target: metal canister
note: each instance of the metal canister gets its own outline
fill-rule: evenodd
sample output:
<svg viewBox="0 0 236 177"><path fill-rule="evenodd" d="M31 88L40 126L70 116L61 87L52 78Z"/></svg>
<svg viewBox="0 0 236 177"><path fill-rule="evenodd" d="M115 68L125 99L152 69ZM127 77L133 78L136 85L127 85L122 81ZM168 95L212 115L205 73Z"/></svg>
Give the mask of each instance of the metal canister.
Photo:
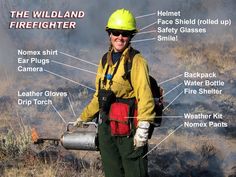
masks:
<svg viewBox="0 0 236 177"><path fill-rule="evenodd" d="M66 132L62 135L61 140L60 139L62 145L65 149L72 150L82 150L97 151L98 149L98 139L97 128L97 124L94 122L83 123L85 124L83 125L91 126L89 125L93 125L95 126L95 130L86 130L81 128L80 130L72 131L69 130L69 126L73 124L73 122L69 122L67 126L67 128Z"/></svg>

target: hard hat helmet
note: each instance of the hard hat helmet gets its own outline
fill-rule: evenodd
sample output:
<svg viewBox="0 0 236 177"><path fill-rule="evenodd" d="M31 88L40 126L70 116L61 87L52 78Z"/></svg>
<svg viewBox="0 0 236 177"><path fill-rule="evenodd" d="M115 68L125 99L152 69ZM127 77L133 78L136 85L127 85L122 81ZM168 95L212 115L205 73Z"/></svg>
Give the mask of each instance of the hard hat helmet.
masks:
<svg viewBox="0 0 236 177"><path fill-rule="evenodd" d="M137 32L136 23L135 17L133 15L129 10L123 9L119 9L114 12L113 12L109 18L106 27L107 32L110 29L125 30L130 31Z"/></svg>

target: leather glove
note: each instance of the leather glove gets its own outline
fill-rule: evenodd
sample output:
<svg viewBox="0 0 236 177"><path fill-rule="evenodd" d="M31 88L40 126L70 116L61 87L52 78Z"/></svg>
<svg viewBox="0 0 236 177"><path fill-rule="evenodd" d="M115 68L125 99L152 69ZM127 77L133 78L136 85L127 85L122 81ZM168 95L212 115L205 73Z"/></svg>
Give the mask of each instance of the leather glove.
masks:
<svg viewBox="0 0 236 177"><path fill-rule="evenodd" d="M82 127L83 126L83 122L81 118L79 117L73 124L74 127Z"/></svg>
<svg viewBox="0 0 236 177"><path fill-rule="evenodd" d="M148 121L139 121L138 124L138 129L137 127L136 132L134 136L134 144L135 148L141 147L147 144L148 139L148 135L150 124Z"/></svg>

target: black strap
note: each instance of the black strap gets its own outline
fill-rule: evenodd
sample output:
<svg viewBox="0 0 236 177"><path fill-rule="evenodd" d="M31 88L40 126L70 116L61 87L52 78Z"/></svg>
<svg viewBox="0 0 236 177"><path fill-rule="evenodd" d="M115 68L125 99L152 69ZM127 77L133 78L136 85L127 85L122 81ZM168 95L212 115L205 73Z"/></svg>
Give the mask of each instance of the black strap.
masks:
<svg viewBox="0 0 236 177"><path fill-rule="evenodd" d="M129 58L125 64L124 63L124 68L125 74L121 77L125 80L129 79L128 80L132 88L133 88L131 81L130 71L131 71L133 59L136 54L140 53L139 51L131 47L130 48L128 52L129 52ZM107 62L107 58L108 52L104 54L102 58L102 67L104 68ZM112 79L115 73L116 73L119 63L117 63L117 68L116 66L114 73L113 71ZM108 71L108 66L105 74L105 77L106 77ZM105 86L106 82L106 78L105 79L104 77L104 83L103 83ZM120 62L120 61L121 60L117 61Z"/></svg>
<svg viewBox="0 0 236 177"><path fill-rule="evenodd" d="M120 63L120 59L119 59L113 72L110 79L109 80L110 87L112 84L112 80L118 69ZM107 79L107 75L109 67L109 64L106 69L106 70L103 81L103 85L106 85Z"/></svg>
<svg viewBox="0 0 236 177"><path fill-rule="evenodd" d="M133 88L131 80L131 71L133 59L135 55L140 53L139 51L134 49L131 47L130 46L129 54L129 58L125 64L124 63L124 68L125 74L122 76L124 80L128 80L132 88L133 90Z"/></svg>
<svg viewBox="0 0 236 177"><path fill-rule="evenodd" d="M107 75L109 67L108 65L104 76L103 83L104 87L106 84L107 80L106 76L107 78Z"/></svg>
<svg viewBox="0 0 236 177"><path fill-rule="evenodd" d="M104 54L102 58L102 66L104 69L106 62L107 64L107 58L108 52Z"/></svg>
<svg viewBox="0 0 236 177"><path fill-rule="evenodd" d="M125 67L125 71L127 71L131 69L132 65L132 61L135 55L141 52L139 52L139 51L131 47L130 46L129 55L129 59L130 61L128 62L131 62L131 65L126 68ZM102 66L104 69L106 62L107 64L107 58L108 52L104 54L102 58Z"/></svg>

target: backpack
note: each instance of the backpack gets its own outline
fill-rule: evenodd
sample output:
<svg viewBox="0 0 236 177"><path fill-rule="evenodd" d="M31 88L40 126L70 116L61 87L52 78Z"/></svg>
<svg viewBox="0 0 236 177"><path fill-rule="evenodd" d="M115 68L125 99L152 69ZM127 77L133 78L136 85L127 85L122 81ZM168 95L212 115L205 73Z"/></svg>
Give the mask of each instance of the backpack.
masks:
<svg viewBox="0 0 236 177"><path fill-rule="evenodd" d="M156 116L154 120L154 122L151 126L150 131L153 131L154 128L160 126L162 121L162 114L164 106L163 103L163 93L164 93L163 89L159 86L158 86L157 82L153 77L149 75L151 89L153 97L153 98L155 101L155 110ZM134 49L131 47L130 46L129 55L129 60L125 63L124 67L125 73L122 77L126 80L128 79L129 82L132 88L131 78L130 77L130 73L132 66L132 62L135 55L140 53L139 51ZM102 65L104 69L106 62L107 64L107 54L109 53L105 53L102 58ZM151 133L152 135L152 132Z"/></svg>

